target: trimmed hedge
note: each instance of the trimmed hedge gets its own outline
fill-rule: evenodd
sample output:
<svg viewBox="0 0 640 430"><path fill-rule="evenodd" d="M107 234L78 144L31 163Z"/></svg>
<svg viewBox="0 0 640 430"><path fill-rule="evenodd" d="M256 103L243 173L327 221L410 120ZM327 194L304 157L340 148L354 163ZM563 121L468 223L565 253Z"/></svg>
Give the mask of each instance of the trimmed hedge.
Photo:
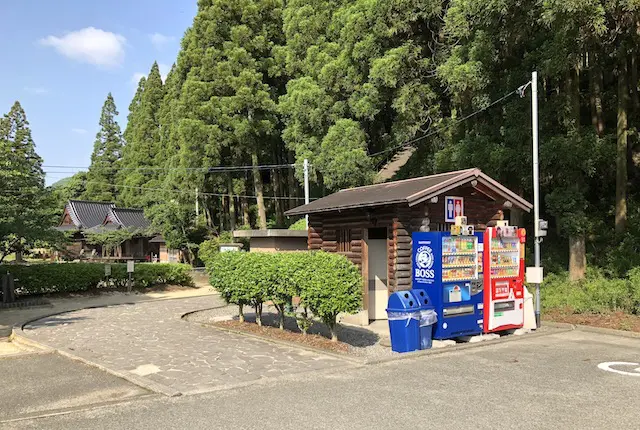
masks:
<svg viewBox="0 0 640 430"><path fill-rule="evenodd" d="M247 305L253 306L256 312L256 322L261 325L262 304L266 301L271 301L277 308L280 319L280 328L283 329L285 307L295 295L301 298L300 306L309 309L329 327L333 340L337 340L336 327L336 320L339 313L352 313L359 310L362 302L362 278L359 269L340 254L320 252L270 253L224 252L214 255L210 260L205 261L210 277L210 283L222 296L227 302L239 305L240 320L244 320L243 307Z"/></svg>
<svg viewBox="0 0 640 430"><path fill-rule="evenodd" d="M126 264L111 264L111 275L109 279L105 279L105 263L62 263L60 264L37 264L28 266L12 265L0 266L0 273L12 273L17 280L16 285L16 295L21 296L38 294L87 291L98 288L124 288L127 283L128 275L126 269ZM179 264L141 263L136 265L133 277L134 287L147 287L162 284L170 284L186 286L193 286L193 281L189 273L191 269L190 265Z"/></svg>

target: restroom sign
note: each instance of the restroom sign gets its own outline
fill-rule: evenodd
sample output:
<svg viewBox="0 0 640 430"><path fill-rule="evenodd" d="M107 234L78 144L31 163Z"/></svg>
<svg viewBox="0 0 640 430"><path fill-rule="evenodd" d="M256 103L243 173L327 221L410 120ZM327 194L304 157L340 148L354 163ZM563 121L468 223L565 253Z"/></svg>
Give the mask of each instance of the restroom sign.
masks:
<svg viewBox="0 0 640 430"><path fill-rule="evenodd" d="M464 200L462 197L448 196L444 198L445 206L445 222L449 222L451 223L455 222L455 218L458 216L464 216Z"/></svg>

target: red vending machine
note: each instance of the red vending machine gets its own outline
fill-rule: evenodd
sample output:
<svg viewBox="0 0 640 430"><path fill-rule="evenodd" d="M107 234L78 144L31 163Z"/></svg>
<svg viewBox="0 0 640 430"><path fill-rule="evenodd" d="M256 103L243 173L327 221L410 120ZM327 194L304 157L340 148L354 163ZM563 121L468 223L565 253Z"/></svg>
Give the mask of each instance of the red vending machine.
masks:
<svg viewBox="0 0 640 430"><path fill-rule="evenodd" d="M513 226L509 226L506 221L501 221L498 226L486 228L484 239L484 332L487 333L520 328L524 325L524 273L525 269L524 256L524 246L526 238L526 231Z"/></svg>

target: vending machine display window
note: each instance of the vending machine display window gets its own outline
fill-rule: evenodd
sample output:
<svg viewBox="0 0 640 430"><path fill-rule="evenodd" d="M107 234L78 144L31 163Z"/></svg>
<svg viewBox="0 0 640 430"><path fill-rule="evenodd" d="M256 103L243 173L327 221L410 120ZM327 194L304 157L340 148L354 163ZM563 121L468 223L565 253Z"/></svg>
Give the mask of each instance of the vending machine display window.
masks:
<svg viewBox="0 0 640 430"><path fill-rule="evenodd" d="M452 235L448 232L413 233L413 287L426 289L439 316L434 332L434 339L446 339L462 336L482 333L483 312L482 275L482 257L481 234L461 235Z"/></svg>
<svg viewBox="0 0 640 430"><path fill-rule="evenodd" d="M494 332L523 327L524 319L524 249L525 231L514 226L489 227L485 233L484 243L485 297L484 332Z"/></svg>

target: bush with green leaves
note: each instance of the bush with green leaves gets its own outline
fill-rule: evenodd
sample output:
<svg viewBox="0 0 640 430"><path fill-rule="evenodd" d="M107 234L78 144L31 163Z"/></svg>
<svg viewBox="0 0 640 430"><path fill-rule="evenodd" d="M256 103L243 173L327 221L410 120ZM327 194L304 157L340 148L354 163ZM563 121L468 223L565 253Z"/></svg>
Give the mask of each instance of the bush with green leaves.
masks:
<svg viewBox="0 0 640 430"><path fill-rule="evenodd" d="M217 254L207 265L212 286L221 294L225 301L239 305L240 320L244 321L243 306L250 305L254 307L256 312L256 321L261 324L262 305L266 301L271 301L278 311L280 329L284 328L285 309L295 295L301 298L300 307L306 311L298 314L297 320L302 331L306 332L309 325L308 309L328 326L331 332L332 340L337 341L336 320L339 313L353 313L360 309L362 298L362 281L360 270L343 256L323 252L265 253L226 252Z"/></svg>
<svg viewBox="0 0 640 430"><path fill-rule="evenodd" d="M587 270L586 278L582 281L574 282L569 281L568 273L564 272L557 274L553 273L546 276L542 286L542 305L545 310L557 309L569 311L575 313L603 313L620 311L627 313L640 313L640 268L632 269L625 278L606 278L602 271L591 268Z"/></svg>
<svg viewBox="0 0 640 430"><path fill-rule="evenodd" d="M355 313L361 308L362 300L362 287L363 283L360 270L345 257L336 253L314 252L309 259L304 270L307 275L301 278L300 291L300 300L306 306L330 328L332 341L337 341L337 316L341 313Z"/></svg>
<svg viewBox="0 0 640 430"><path fill-rule="evenodd" d="M26 266L18 265L10 265L0 266L0 274L11 273L17 279L16 286L17 295L22 296L38 294L79 292L102 288L123 288L127 285L128 275L126 269L126 264L111 264L111 275L107 278L105 274L105 264L99 263L54 263L50 264L38 264ZM135 270L132 277L134 287L146 288L154 285L169 284L187 286L193 286L193 281L190 275L191 266L180 264L139 263L135 265Z"/></svg>
<svg viewBox="0 0 640 430"><path fill-rule="evenodd" d="M241 322L244 322L244 306L250 304L251 299L244 287L244 283L240 280L244 274L244 259L247 253L239 252L225 252L212 254L211 258L206 261L206 267L209 274L210 283L213 288L218 291L223 299L226 303L238 305L239 318Z"/></svg>

